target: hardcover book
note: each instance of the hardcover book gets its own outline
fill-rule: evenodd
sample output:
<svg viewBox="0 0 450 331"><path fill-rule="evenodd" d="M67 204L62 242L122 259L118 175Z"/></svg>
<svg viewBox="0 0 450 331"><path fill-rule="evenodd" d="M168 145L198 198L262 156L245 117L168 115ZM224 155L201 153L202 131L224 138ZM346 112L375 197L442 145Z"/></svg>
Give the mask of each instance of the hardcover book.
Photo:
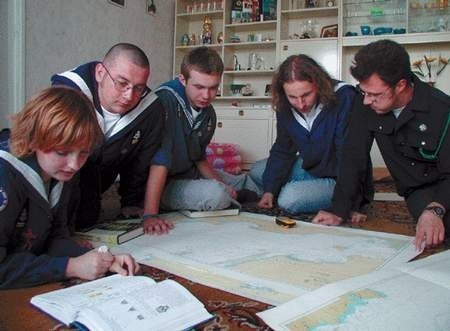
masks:
<svg viewBox="0 0 450 331"><path fill-rule="evenodd" d="M204 211L192 210L180 210L181 213L186 216L193 218L211 217L218 216L231 216L238 215L240 211L241 206L238 201L233 200L232 201L231 205L227 208L219 210L208 210Z"/></svg>
<svg viewBox="0 0 450 331"><path fill-rule="evenodd" d="M173 280L165 280L157 283L151 278L144 276L122 276L118 274L111 276L35 296L31 300L31 304L67 325L80 329L85 329L101 331L114 330L118 331L133 330L151 331L164 330L184 330L209 319L213 317L205 308L203 304L181 285Z"/></svg>
<svg viewBox="0 0 450 331"><path fill-rule="evenodd" d="M95 226L82 231L75 232L75 236L79 238L84 239L91 241L100 242L117 245L137 237L143 234L143 229L141 225L141 219L129 219L125 220L118 220L106 223L96 224Z"/></svg>

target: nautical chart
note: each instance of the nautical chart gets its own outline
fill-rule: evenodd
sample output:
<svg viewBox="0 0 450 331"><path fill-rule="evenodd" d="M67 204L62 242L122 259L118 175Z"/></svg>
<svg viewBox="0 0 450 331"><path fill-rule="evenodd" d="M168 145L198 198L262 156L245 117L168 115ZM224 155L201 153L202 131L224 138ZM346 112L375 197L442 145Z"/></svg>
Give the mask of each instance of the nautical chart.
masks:
<svg viewBox="0 0 450 331"><path fill-rule="evenodd" d="M145 235L114 248L113 251L129 252L141 263L148 264L203 284L272 304L280 304L327 284L365 274L389 265L396 265L407 261L417 254L411 242L412 237L340 227L329 227L302 222L297 222L297 227L286 229L275 224L273 217L246 213L235 216L215 217L192 219L177 213L170 213L165 218L175 222L175 228L168 235L154 236Z"/></svg>

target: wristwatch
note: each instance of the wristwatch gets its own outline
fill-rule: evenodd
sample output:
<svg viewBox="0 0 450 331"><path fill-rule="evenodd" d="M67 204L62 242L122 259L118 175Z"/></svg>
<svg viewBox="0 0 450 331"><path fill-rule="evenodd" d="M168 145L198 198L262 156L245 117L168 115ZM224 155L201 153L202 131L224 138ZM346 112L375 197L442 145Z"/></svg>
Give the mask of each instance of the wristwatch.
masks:
<svg viewBox="0 0 450 331"><path fill-rule="evenodd" d="M446 212L445 209L439 206L429 206L424 209L433 212L434 214L442 219L445 215Z"/></svg>

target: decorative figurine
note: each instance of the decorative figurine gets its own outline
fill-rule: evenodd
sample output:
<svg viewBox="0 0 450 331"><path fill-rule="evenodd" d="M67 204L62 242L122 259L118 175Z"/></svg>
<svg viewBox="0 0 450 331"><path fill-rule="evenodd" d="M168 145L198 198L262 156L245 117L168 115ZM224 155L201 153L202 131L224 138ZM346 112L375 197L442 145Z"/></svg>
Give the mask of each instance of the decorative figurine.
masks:
<svg viewBox="0 0 450 331"><path fill-rule="evenodd" d="M183 34L181 38L181 45L183 46L187 46L189 44L190 40L189 35L187 34Z"/></svg>
<svg viewBox="0 0 450 331"><path fill-rule="evenodd" d="M303 7L308 8L312 8L317 7L317 0L305 0L305 6Z"/></svg>
<svg viewBox="0 0 450 331"><path fill-rule="evenodd" d="M219 32L217 36L217 42L218 44L222 44L224 40L223 33L224 32Z"/></svg>
<svg viewBox="0 0 450 331"><path fill-rule="evenodd" d="M196 45L196 37L195 33L192 33L189 40L189 45L191 46Z"/></svg>
<svg viewBox="0 0 450 331"><path fill-rule="evenodd" d="M236 72L237 71L241 70L241 66L238 61L238 59L236 55L233 55L233 68Z"/></svg>
<svg viewBox="0 0 450 331"><path fill-rule="evenodd" d="M212 42L212 21L210 17L209 16L205 16L202 27L203 27L202 38L202 44L211 44Z"/></svg>
<svg viewBox="0 0 450 331"><path fill-rule="evenodd" d="M242 88L241 92L243 96L252 96L254 92L253 88L252 88L250 83L248 83Z"/></svg>

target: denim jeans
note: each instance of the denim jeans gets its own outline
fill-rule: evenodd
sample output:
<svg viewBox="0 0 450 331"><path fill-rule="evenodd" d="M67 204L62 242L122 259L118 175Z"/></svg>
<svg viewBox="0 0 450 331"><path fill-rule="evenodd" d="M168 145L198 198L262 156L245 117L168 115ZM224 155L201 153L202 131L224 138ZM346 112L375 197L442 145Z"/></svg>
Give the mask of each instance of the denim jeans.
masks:
<svg viewBox="0 0 450 331"><path fill-rule="evenodd" d="M226 208L231 204L231 198L228 193L224 184L216 180L204 179L182 179L178 180L170 180L164 190L161 200L161 205L164 209L173 210L180 210L184 209L197 210L218 210ZM222 180L237 191L243 189L247 189L255 192L260 196L262 192L258 185L254 183L252 179L247 174L233 175L217 169L216 172Z"/></svg>
<svg viewBox="0 0 450 331"><path fill-rule="evenodd" d="M314 213L320 210L330 207L335 184L335 179L331 178L319 178L312 175L302 168L302 159L298 158L292 168L286 184L281 189L279 194L277 203L280 208L292 214L305 213ZM255 163L252 167L249 174L253 181L261 187L263 186L262 179L266 164L268 159L263 159Z"/></svg>

